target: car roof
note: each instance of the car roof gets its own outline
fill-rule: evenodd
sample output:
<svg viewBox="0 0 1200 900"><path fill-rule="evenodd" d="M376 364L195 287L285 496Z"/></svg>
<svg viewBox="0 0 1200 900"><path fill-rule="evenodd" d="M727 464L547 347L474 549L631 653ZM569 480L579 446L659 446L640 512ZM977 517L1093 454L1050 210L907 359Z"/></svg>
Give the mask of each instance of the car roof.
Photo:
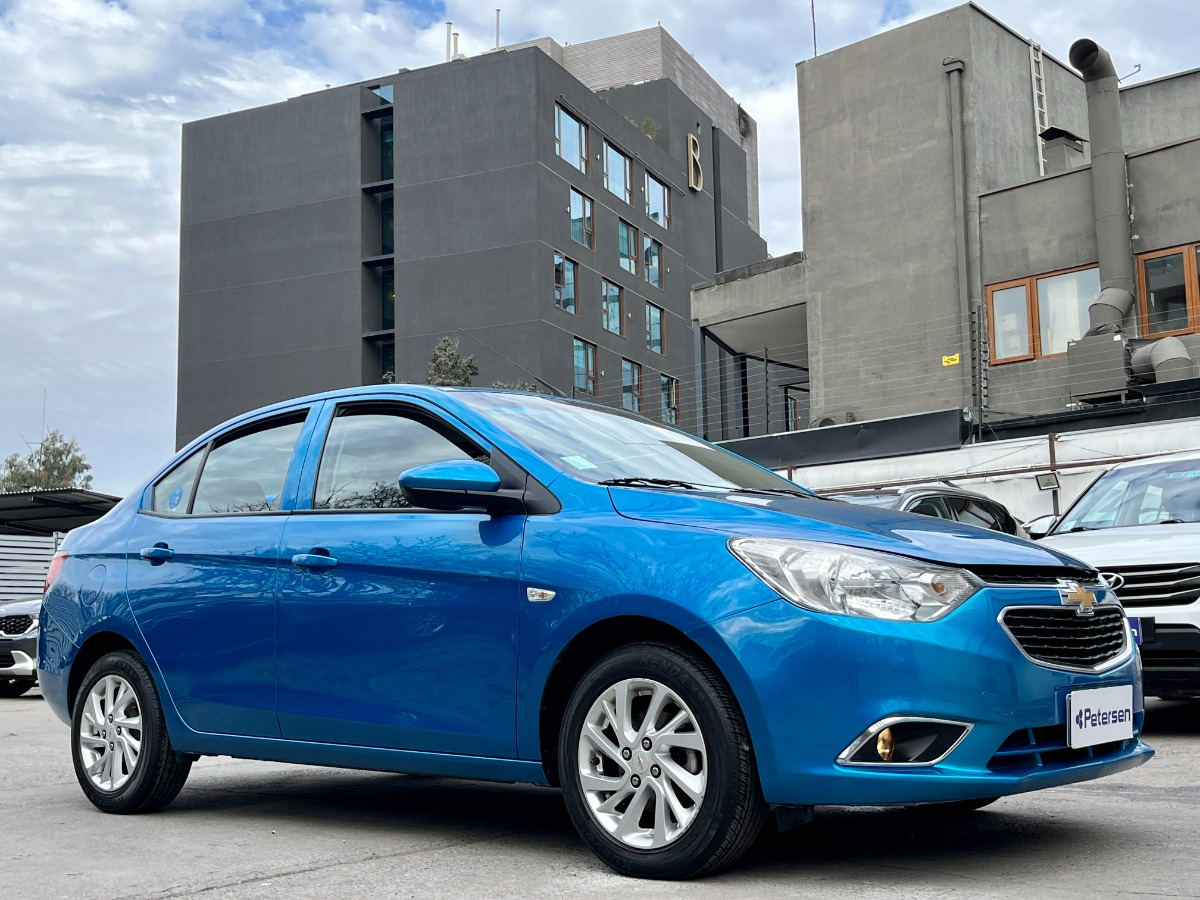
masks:
<svg viewBox="0 0 1200 900"><path fill-rule="evenodd" d="M950 484L944 483L924 483L912 485L894 486L879 488L859 488L844 490L821 491L825 496L889 496L904 497L916 494L935 494L964 497L995 502L985 495Z"/></svg>
<svg viewBox="0 0 1200 900"><path fill-rule="evenodd" d="M1124 470L1142 467L1188 461L1200 461L1200 451L1184 451L1141 458L1120 463L1113 466L1110 471Z"/></svg>

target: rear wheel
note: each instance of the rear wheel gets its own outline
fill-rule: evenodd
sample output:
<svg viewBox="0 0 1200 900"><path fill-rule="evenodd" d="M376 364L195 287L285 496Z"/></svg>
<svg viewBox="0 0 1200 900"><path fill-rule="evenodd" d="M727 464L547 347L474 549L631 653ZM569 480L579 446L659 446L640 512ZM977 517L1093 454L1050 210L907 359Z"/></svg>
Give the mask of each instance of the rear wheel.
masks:
<svg viewBox="0 0 1200 900"><path fill-rule="evenodd" d="M76 776L87 798L102 811L122 814L148 812L163 807L178 795L190 771L191 759L180 759L171 745L156 688L142 660L130 652L112 652L98 661L87 674L75 702L72 720L72 753Z"/></svg>
<svg viewBox="0 0 1200 900"><path fill-rule="evenodd" d="M576 686L562 721L559 745L559 769L568 811L582 837L605 863L622 874L654 878L688 878L712 873L732 864L748 849L762 828L767 813L745 722L728 688L707 664L690 653L669 645L647 643L621 648L599 661Z"/></svg>

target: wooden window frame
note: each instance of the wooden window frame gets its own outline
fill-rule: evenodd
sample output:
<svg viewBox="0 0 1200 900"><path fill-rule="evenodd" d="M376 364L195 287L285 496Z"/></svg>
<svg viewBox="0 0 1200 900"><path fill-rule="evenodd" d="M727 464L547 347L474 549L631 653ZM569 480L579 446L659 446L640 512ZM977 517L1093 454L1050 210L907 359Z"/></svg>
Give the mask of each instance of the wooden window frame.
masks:
<svg viewBox="0 0 1200 900"><path fill-rule="evenodd" d="M642 383L643 369L641 365L626 358L622 358L622 408L638 413L642 412L643 402L643 396ZM633 405L625 406L625 372L627 365L630 376L630 388L629 395Z"/></svg>
<svg viewBox="0 0 1200 900"><path fill-rule="evenodd" d="M1056 353L1042 353L1042 344L1040 314L1040 307L1037 294L1037 282L1054 277L1098 268L1098 263L1089 263L986 286L986 309L988 321L989 343L992 365L1002 365L1039 359L1052 359L1066 356L1066 352ZM1029 343L1029 354L998 359L994 354L996 346L995 320L993 297L995 292L1017 287L1024 286L1026 293L1026 306Z"/></svg>
<svg viewBox="0 0 1200 900"><path fill-rule="evenodd" d="M652 352L662 356L666 356L665 323L665 311L662 306L646 301L645 329L646 348ZM651 314L651 309L658 310L659 349L655 350L652 345Z"/></svg>
<svg viewBox="0 0 1200 900"><path fill-rule="evenodd" d="M665 257L663 243L644 232L642 233L643 243L641 250L643 257L641 264L643 275L643 279L646 283L659 289L665 291ZM650 277L652 268L645 259L647 241L658 246L658 283L653 282Z"/></svg>
<svg viewBox="0 0 1200 900"><path fill-rule="evenodd" d="M660 396L665 382L661 380L665 378L666 394L666 401L660 413L661 419L665 424L678 425L679 405L679 395L680 383L679 379L672 376L660 373ZM673 414L669 420L666 414L668 410Z"/></svg>
<svg viewBox="0 0 1200 900"><path fill-rule="evenodd" d="M573 337L572 352L572 365L573 369L572 384L573 393L583 391L586 396L595 397L598 391L597 364L598 346L579 337ZM584 374L585 388L580 388L575 385L574 374L574 352L576 343L582 346L584 351Z"/></svg>
<svg viewBox="0 0 1200 900"><path fill-rule="evenodd" d="M607 332L625 338L625 292L623 287L605 278L601 278L601 287L602 328ZM619 329L615 330L610 328L611 320L608 288L613 288L617 291L618 319L617 324Z"/></svg>
<svg viewBox="0 0 1200 900"><path fill-rule="evenodd" d="M637 228L622 218L618 217L618 266L624 271L628 272L635 277L639 277L641 266L640 256L641 252L641 236ZM626 226L632 233L632 241L630 246L633 265L632 271L625 267L620 256L620 230L622 225Z"/></svg>
<svg viewBox="0 0 1200 900"><path fill-rule="evenodd" d="M587 123L577 117L562 105L555 102L555 147L556 155L574 169L585 175L590 174L590 129ZM564 115L578 126L581 131L581 157L582 167L564 157L562 150L562 115Z"/></svg>
<svg viewBox="0 0 1200 900"><path fill-rule="evenodd" d="M632 205L633 193L633 170L632 159L608 140L603 140L602 145L603 181L604 188L628 204ZM622 192L618 193L612 186L612 178L609 169L610 150L624 161Z"/></svg>
<svg viewBox="0 0 1200 900"><path fill-rule="evenodd" d="M1135 257L1138 285L1138 311L1139 333L1144 339L1155 339L1170 336L1193 334L1200 330L1200 267L1197 260L1197 253L1200 248L1200 241L1139 254ZM1145 262L1182 253L1184 266L1184 277L1185 299L1188 323L1187 328L1151 333L1149 329L1148 304L1148 291L1145 272Z"/></svg>
<svg viewBox="0 0 1200 900"><path fill-rule="evenodd" d="M590 250L595 250L595 234L594 203L593 199L576 188L572 186L570 190L568 210L569 223L572 232L571 237L572 241ZM573 228L571 202L573 195L577 195L583 199L582 229L586 241L577 241L574 236Z"/></svg>
<svg viewBox="0 0 1200 900"><path fill-rule="evenodd" d="M564 280L560 283L558 277L558 266L554 265L554 298L556 307L566 313L578 316L580 303L579 290L579 266L577 262L560 251L554 250L551 257L562 259L562 270L564 274ZM567 309L562 303L562 292L565 287L565 272L568 264L574 268L574 275L573 286L574 292L573 303L574 309Z"/></svg>
<svg viewBox="0 0 1200 900"><path fill-rule="evenodd" d="M671 186L660 179L647 169L644 176L643 193L644 193L643 202L645 215L651 222L655 221L650 215L650 183L652 182L661 187L665 200L664 207L664 221L656 223L666 231L672 231L673 213L672 204L673 198Z"/></svg>

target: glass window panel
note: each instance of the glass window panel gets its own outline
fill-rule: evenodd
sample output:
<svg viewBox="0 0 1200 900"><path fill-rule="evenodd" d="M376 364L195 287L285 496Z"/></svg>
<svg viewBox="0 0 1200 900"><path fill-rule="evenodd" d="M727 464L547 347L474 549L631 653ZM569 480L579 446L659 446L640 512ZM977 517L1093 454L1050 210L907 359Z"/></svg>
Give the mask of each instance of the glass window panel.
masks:
<svg viewBox="0 0 1200 900"><path fill-rule="evenodd" d="M646 308L646 347L656 353L663 353L662 324L662 309L653 304L647 303Z"/></svg>
<svg viewBox="0 0 1200 900"><path fill-rule="evenodd" d="M663 288L661 264L662 247L661 243L643 234L643 253L644 277L647 282L660 288Z"/></svg>
<svg viewBox="0 0 1200 900"><path fill-rule="evenodd" d="M570 195L571 236L573 240L589 248L593 248L594 233L592 200L572 188Z"/></svg>
<svg viewBox="0 0 1200 900"><path fill-rule="evenodd" d="M1099 272L1098 267L1039 279L1036 283L1039 319L1041 334L1040 355L1066 353L1068 342L1082 337L1089 327L1088 309L1100 293Z"/></svg>
<svg viewBox="0 0 1200 900"><path fill-rule="evenodd" d="M618 250L620 267L633 275L637 275L637 232L635 228L623 220L618 220Z"/></svg>
<svg viewBox="0 0 1200 900"><path fill-rule="evenodd" d="M389 254L394 252L394 199L393 192L389 191L382 194L380 203L381 215L381 227L380 231L381 239L381 254Z"/></svg>
<svg viewBox="0 0 1200 900"><path fill-rule="evenodd" d="M602 280L602 324L605 330L618 335L623 335L623 300L621 288L605 280Z"/></svg>
<svg viewBox="0 0 1200 900"><path fill-rule="evenodd" d="M381 122L381 163L380 180L386 180L394 178L393 135L393 119L390 115ZM390 86L388 86L390 94Z"/></svg>
<svg viewBox="0 0 1200 900"><path fill-rule="evenodd" d="M665 375L660 375L660 386L662 409L662 422L673 425L677 423L678 403L678 379Z"/></svg>
<svg viewBox="0 0 1200 900"><path fill-rule="evenodd" d="M556 103L555 115L556 152L562 159L582 172L587 173L587 130L585 125Z"/></svg>
<svg viewBox="0 0 1200 900"><path fill-rule="evenodd" d="M443 427L437 428L420 419L380 412L364 412L338 416L331 425L322 455L313 504L313 509L380 509L405 508L411 505L401 494L398 481L401 472L431 462L479 458L480 451L460 436Z"/></svg>
<svg viewBox="0 0 1200 900"><path fill-rule="evenodd" d="M203 449L193 454L169 473L156 484L153 490L151 509L155 512L167 515L184 515L188 513L195 481L195 477L203 454Z"/></svg>
<svg viewBox="0 0 1200 900"><path fill-rule="evenodd" d="M622 403L624 408L636 412L641 411L641 366L623 358L622 363Z"/></svg>
<svg viewBox="0 0 1200 900"><path fill-rule="evenodd" d="M238 437L211 450L206 461L197 487L193 513L200 515L219 513L249 513L279 510L285 479L295 445L303 424L300 419Z"/></svg>
<svg viewBox="0 0 1200 900"><path fill-rule="evenodd" d="M604 148L604 184L605 188L628 203L632 203L632 168L630 159L605 141Z"/></svg>
<svg viewBox="0 0 1200 900"><path fill-rule="evenodd" d="M1181 252L1143 261L1146 290L1147 330L1150 335L1186 329L1189 327L1188 318L1184 264L1184 256Z"/></svg>
<svg viewBox="0 0 1200 900"><path fill-rule="evenodd" d="M645 177L645 203L647 216L665 228L670 230L670 193L668 187L648 172Z"/></svg>
<svg viewBox="0 0 1200 900"><path fill-rule="evenodd" d="M395 275L393 266L387 266L381 270L381 328L387 330L395 327Z"/></svg>
<svg viewBox="0 0 1200 900"><path fill-rule="evenodd" d="M564 257L560 254L554 254L555 278L554 293L556 306L572 314L576 314L576 298L577 264L573 261Z"/></svg>
<svg viewBox="0 0 1200 900"><path fill-rule="evenodd" d="M992 349L992 358L998 360L1030 355L1030 324L1028 320L1027 290L1024 284L992 292L992 314L995 345Z"/></svg>
<svg viewBox="0 0 1200 900"><path fill-rule="evenodd" d="M381 381L384 383L394 383L396 363L395 356L395 345L394 341L386 341L381 344Z"/></svg>
<svg viewBox="0 0 1200 900"><path fill-rule="evenodd" d="M574 342L574 388L578 391L594 396L596 392L596 349L594 345L576 338Z"/></svg>

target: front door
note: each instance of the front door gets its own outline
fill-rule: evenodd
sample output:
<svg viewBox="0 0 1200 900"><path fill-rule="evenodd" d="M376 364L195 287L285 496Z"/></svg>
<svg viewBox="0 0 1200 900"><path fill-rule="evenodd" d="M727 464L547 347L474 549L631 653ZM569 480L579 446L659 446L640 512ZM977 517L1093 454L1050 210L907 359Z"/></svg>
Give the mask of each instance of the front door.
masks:
<svg viewBox="0 0 1200 900"><path fill-rule="evenodd" d="M343 405L332 412L316 476L311 510L298 509L288 520L283 539L279 613L279 718L285 739L510 758L515 757L516 630L524 516L415 509L402 498L397 484L401 471L424 463L448 459L488 458L483 448L429 410L394 402Z"/></svg>

